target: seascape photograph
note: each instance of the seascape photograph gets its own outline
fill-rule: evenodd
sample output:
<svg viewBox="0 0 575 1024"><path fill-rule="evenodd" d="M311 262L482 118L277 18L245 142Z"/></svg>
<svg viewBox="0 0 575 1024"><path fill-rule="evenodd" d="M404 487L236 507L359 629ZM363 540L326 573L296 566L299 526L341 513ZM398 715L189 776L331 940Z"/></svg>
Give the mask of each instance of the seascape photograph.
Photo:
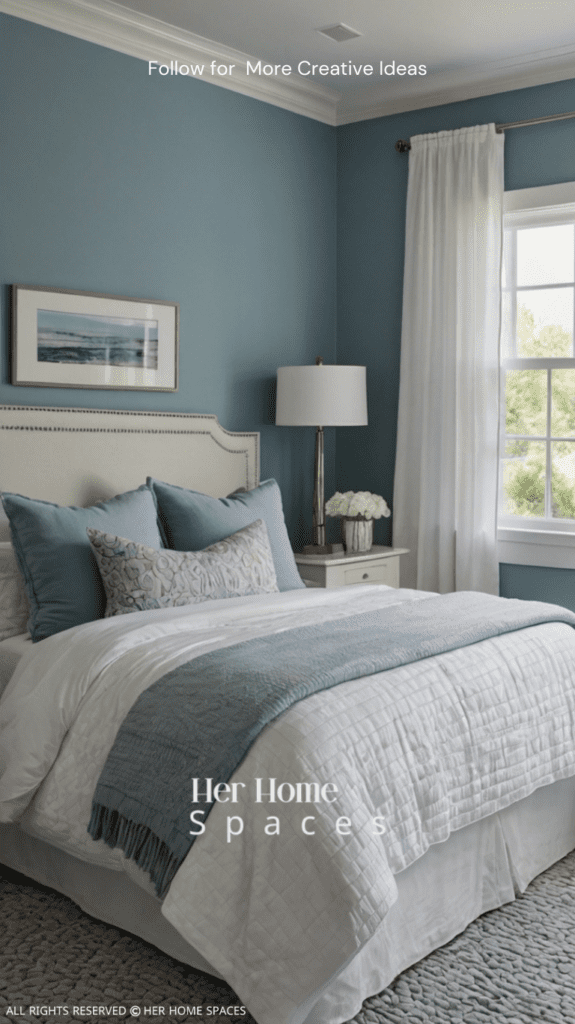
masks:
<svg viewBox="0 0 575 1024"><path fill-rule="evenodd" d="M99 365L123 367L137 367L154 370L158 369L158 320L152 320L82 314L38 309L37 314L37 362Z"/></svg>

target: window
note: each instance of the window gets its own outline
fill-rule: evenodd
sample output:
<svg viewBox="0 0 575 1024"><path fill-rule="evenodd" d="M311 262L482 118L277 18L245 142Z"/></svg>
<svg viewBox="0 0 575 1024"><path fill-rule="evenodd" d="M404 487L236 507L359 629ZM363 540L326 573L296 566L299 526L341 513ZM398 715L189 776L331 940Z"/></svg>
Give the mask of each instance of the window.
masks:
<svg viewBox="0 0 575 1024"><path fill-rule="evenodd" d="M501 405L499 507L499 561L575 567L575 184L507 193L504 232L502 290Z"/></svg>

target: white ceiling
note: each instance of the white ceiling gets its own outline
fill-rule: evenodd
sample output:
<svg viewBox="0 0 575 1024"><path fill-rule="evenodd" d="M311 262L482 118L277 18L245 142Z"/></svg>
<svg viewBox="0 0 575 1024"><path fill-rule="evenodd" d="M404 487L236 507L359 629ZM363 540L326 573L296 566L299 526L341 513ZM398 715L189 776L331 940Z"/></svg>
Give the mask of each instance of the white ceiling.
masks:
<svg viewBox="0 0 575 1024"><path fill-rule="evenodd" d="M171 55L178 61L221 59L237 65L231 79L211 78L207 62L203 78L335 124L552 81L575 77L575 0L327 0L122 0L121 5L107 0L0 0L0 9L135 55L165 61ZM373 65L374 75L297 76L296 70L300 61L329 65ZM426 76L381 76L380 61L427 66ZM246 75L247 60L292 66L292 75ZM361 34L341 44L320 34L317 30L343 23Z"/></svg>

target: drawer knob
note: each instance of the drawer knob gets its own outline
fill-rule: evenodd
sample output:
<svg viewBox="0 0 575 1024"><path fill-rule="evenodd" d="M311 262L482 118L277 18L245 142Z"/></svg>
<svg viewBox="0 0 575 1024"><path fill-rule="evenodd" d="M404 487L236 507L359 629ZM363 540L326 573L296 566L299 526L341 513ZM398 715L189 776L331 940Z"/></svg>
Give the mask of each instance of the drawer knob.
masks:
<svg viewBox="0 0 575 1024"><path fill-rule="evenodd" d="M369 573L364 573L362 577L364 579L368 579L369 577Z"/></svg>

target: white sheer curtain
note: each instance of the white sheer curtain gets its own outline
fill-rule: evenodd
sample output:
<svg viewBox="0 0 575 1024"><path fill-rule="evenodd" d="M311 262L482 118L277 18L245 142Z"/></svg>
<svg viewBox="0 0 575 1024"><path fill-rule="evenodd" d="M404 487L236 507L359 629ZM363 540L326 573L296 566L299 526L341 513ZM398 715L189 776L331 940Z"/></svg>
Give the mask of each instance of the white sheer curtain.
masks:
<svg viewBox="0 0 575 1024"><path fill-rule="evenodd" d="M393 545L409 548L401 585L434 591L477 590L498 594L498 567L496 553L496 514L498 463L498 415L501 235L504 139L492 124L412 137L409 164L399 410L394 497Z"/></svg>

